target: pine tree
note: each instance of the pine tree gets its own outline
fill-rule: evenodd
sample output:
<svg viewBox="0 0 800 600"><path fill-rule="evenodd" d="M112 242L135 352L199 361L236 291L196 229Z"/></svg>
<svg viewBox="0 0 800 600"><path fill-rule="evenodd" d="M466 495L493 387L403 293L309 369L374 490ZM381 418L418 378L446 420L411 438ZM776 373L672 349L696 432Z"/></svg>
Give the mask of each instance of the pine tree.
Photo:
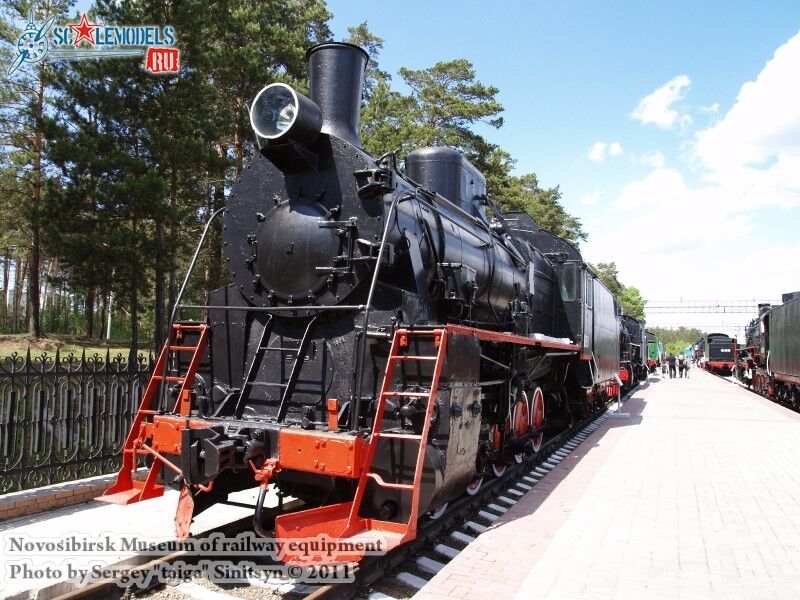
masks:
<svg viewBox="0 0 800 600"><path fill-rule="evenodd" d="M21 215L28 255L27 324L29 334L39 338L42 334L40 308L43 191L46 185L47 173L44 152L45 141L43 128L50 100L49 79L51 75L50 63L45 59L31 64L24 62L12 73L2 72L2 104L0 111L3 135L2 145L8 150L4 157L8 197ZM5 59L2 64L11 64L17 59L16 43L22 31L21 25L28 22L31 14L41 24L51 17L63 18L73 2L68 0L38 0L34 2L19 0L9 0L0 16L0 56Z"/></svg>

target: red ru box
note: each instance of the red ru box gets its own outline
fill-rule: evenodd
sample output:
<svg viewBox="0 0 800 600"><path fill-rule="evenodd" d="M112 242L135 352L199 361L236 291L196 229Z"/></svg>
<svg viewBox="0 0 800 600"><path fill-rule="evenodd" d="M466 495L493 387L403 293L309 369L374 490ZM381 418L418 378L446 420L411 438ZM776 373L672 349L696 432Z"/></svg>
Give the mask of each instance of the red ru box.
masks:
<svg viewBox="0 0 800 600"><path fill-rule="evenodd" d="M152 73L177 73L179 69L179 50L174 48L161 48L151 47L147 50L145 70Z"/></svg>

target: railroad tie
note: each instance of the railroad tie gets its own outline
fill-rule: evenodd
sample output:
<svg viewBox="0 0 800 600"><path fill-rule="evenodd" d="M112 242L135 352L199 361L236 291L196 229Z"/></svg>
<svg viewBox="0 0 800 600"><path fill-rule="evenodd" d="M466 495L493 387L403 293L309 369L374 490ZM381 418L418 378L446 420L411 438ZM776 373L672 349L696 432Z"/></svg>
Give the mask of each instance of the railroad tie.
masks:
<svg viewBox="0 0 800 600"><path fill-rule="evenodd" d="M433 551L439 555L449 559L455 558L461 551L445 544L440 543L435 545Z"/></svg>
<svg viewBox="0 0 800 600"><path fill-rule="evenodd" d="M396 577L397 580L406 585L415 589L421 589L427 582L426 580L418 576L408 572L400 572Z"/></svg>
<svg viewBox="0 0 800 600"><path fill-rule="evenodd" d="M454 531L450 533L450 537L458 541L463 543L468 544L472 543L476 538L465 533L460 531Z"/></svg>
<svg viewBox="0 0 800 600"><path fill-rule="evenodd" d="M422 571L429 574L434 575L440 571L446 565L443 563L425 556L421 556L416 559L415 563L418 568Z"/></svg>

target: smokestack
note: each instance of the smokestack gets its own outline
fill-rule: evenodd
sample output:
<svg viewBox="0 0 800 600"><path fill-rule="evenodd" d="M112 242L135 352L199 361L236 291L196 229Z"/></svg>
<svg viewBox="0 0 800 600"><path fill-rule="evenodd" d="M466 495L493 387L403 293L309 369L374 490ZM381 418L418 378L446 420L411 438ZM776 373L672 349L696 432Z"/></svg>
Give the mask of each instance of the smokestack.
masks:
<svg viewBox="0 0 800 600"><path fill-rule="evenodd" d="M331 42L318 45L309 49L306 54L309 63L310 97L319 107L322 113L322 132L336 136L356 146L361 147L359 134L361 101L365 70L369 55L361 48L351 44Z"/></svg>

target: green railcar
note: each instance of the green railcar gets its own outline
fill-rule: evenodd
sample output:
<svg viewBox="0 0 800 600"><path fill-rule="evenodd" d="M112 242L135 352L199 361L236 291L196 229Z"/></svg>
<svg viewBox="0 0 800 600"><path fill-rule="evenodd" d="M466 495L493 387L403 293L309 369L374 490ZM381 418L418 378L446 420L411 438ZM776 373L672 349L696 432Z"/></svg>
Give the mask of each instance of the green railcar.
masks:
<svg viewBox="0 0 800 600"><path fill-rule="evenodd" d="M647 350L648 353L647 358L647 365L651 372L655 371L656 368L659 367L664 356L664 347L660 339L650 331L646 332Z"/></svg>

